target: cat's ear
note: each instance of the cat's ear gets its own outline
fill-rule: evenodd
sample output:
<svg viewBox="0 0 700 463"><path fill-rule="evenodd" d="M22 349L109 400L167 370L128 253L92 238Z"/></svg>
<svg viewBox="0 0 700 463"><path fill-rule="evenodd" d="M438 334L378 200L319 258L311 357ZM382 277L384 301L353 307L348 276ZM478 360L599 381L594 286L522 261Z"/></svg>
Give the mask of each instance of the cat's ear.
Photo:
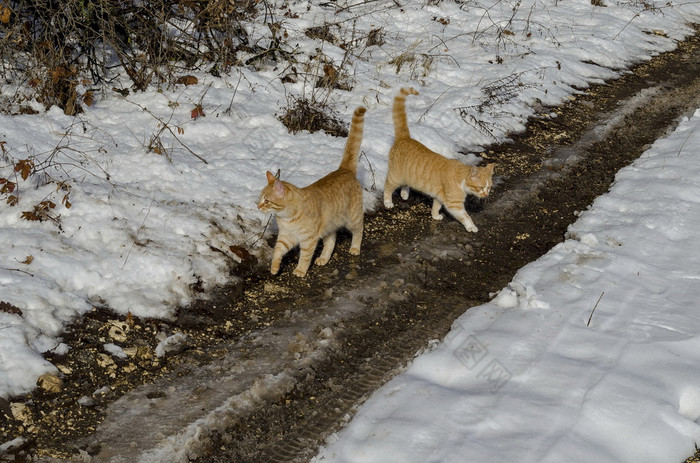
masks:
<svg viewBox="0 0 700 463"><path fill-rule="evenodd" d="M269 170L268 172L267 170L266 175L268 183L271 183L277 180L273 173L272 174Z"/></svg>
<svg viewBox="0 0 700 463"><path fill-rule="evenodd" d="M286 188L284 184L279 180L275 178L272 180L274 181L273 190L274 194L278 197L283 199L286 193Z"/></svg>
<svg viewBox="0 0 700 463"><path fill-rule="evenodd" d="M488 163L485 167L489 173L490 174L492 174L495 168L496 164L494 163Z"/></svg>

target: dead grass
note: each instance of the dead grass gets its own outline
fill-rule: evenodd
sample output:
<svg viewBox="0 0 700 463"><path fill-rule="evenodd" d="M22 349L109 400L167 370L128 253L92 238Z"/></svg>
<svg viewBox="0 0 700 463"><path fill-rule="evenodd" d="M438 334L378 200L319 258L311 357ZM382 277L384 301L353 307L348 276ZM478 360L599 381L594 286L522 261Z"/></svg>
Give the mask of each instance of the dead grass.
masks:
<svg viewBox="0 0 700 463"><path fill-rule="evenodd" d="M326 105L312 102L308 99L290 97L290 104L287 108L283 108L282 114L278 116L279 119L291 133L297 133L301 131L308 131L311 133L322 131L330 135L338 137L348 137L348 128L339 117L335 115L330 107Z"/></svg>

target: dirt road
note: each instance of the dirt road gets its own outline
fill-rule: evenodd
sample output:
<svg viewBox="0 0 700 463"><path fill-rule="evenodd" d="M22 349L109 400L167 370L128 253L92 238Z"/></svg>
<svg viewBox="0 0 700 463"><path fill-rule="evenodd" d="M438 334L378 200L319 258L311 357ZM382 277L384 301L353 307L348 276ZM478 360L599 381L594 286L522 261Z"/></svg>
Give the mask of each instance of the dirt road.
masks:
<svg viewBox="0 0 700 463"><path fill-rule="evenodd" d="M40 454L42 461L62 461L77 455L85 461L184 461L215 462L306 461L329 434L340 428L363 398L395 374L422 349L445 335L454 319L470 307L484 302L510 281L515 271L563 240L567 227L597 196L607 191L617 170L633 161L654 141L674 128L678 118L700 108L700 36L684 42L677 51L657 57L612 84L592 88L559 108L542 108L542 117L531 121L527 132L482 154L484 158L497 163L498 184L487 203L469 202L470 212L480 232L469 235L456 220L432 221L427 199L413 195L408 201L396 200L397 208L368 215L361 257L348 256L349 237L342 237L328 266L313 269L304 281L290 275L297 255L287 257L280 277L269 277L266 262L245 261L236 271L246 277L243 283L220 291L209 300L181 310L178 321L168 323L156 320L113 320L117 317L97 310L67 336L67 343L77 346L66 357L49 359L65 367L64 390L59 393L36 392L24 400L32 414L31 423L10 419L2 431L27 438L5 456L19 462ZM98 354L100 347L118 326L124 343L133 346L129 359L108 362ZM170 350L162 356L155 355L154 346L171 334ZM0 403L0 415L11 405Z"/></svg>

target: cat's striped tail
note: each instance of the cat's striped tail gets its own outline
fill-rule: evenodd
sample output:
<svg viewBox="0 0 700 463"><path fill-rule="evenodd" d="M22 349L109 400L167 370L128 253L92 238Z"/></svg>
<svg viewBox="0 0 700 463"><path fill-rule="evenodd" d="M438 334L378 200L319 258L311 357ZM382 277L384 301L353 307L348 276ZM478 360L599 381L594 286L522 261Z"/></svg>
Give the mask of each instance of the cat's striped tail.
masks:
<svg viewBox="0 0 700 463"><path fill-rule="evenodd" d="M404 138L410 138L410 134L407 122L406 110L405 105L406 96L411 95L419 95L418 91L411 87L401 88L401 89L398 95L395 96L393 107L393 117L395 132L395 139L398 140Z"/></svg>
<svg viewBox="0 0 700 463"><path fill-rule="evenodd" d="M352 120L349 134L346 142L345 149L341 163L340 168L346 169L356 173L359 159L360 147L362 142L363 134L365 107L361 106L355 109Z"/></svg>

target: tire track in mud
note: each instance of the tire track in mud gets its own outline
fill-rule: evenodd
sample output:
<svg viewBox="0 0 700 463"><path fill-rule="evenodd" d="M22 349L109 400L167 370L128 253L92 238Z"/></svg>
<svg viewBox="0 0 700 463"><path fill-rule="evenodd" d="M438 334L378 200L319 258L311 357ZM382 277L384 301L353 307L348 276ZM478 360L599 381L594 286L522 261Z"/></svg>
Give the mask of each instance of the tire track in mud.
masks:
<svg viewBox="0 0 700 463"><path fill-rule="evenodd" d="M484 156L498 163L498 173L504 177L484 210L472 215L481 232L466 236L462 226L454 221L443 224L429 221L430 203L424 200L397 201L405 213L396 224L396 211L382 212L370 217L366 242L374 243L363 248L363 258L373 260L398 255L397 262L386 264L380 272L352 283L349 287L374 286L396 278L395 269L400 268L406 279L397 285L406 297L396 301L367 300L361 313L348 320L336 339L339 347L280 400L226 430L197 462L296 462L311 459L325 438L342 427L354 410L366 397L400 371L432 339L442 339L454 321L466 308L488 301L490 293L503 288L519 268L543 254L563 239L567 227L597 196L606 192L618 170L638 158L652 142L675 128L678 118L700 108L700 40L696 37L683 44L676 52L656 58L611 85L596 87L565 106L554 109L558 118L533 120L526 132L511 143L492 148ZM341 251L335 256L336 268L342 268L345 257ZM434 249L449 254L453 256L435 259ZM549 140L566 140L557 146Z"/></svg>

